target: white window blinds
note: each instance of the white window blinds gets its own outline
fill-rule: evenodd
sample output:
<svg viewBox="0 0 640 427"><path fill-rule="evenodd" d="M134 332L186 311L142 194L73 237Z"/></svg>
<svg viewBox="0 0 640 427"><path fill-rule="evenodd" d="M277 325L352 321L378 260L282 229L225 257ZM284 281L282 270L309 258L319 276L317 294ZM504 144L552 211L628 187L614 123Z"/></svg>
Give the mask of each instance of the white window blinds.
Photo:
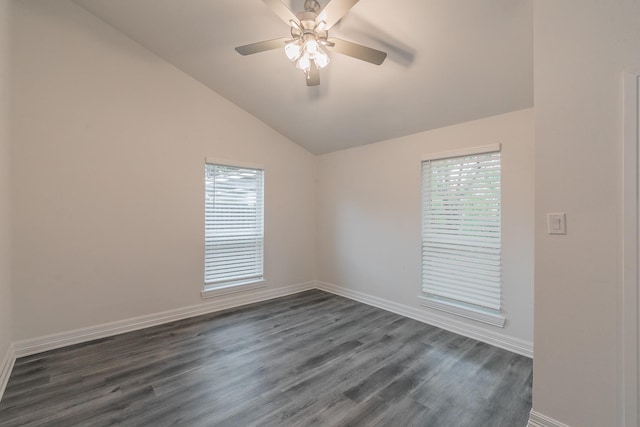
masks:
<svg viewBox="0 0 640 427"><path fill-rule="evenodd" d="M501 304L501 166L500 151L449 158L424 161L422 165L423 207L422 242L422 287L423 295L440 301L466 304L499 312Z"/></svg>
<svg viewBox="0 0 640 427"><path fill-rule="evenodd" d="M205 178L205 284L211 287L221 286L261 279L263 275L263 242L264 238L263 205L264 170L206 163Z"/></svg>

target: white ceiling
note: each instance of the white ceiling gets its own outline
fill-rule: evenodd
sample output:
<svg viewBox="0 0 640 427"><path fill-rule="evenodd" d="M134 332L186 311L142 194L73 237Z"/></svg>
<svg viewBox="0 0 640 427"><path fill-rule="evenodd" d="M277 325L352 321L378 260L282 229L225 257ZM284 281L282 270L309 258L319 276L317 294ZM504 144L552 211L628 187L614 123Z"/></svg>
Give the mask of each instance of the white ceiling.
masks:
<svg viewBox="0 0 640 427"><path fill-rule="evenodd" d="M302 73L278 49L244 57L235 52L234 47L259 41L288 36L288 27L260 0L75 0L78 4L313 153L320 154L530 107L533 103L532 0L362 0L330 31L330 35L388 52L387 61L378 66L333 53L328 67L321 71L321 86L307 87ZM304 0L284 0L296 12L302 11Z"/></svg>

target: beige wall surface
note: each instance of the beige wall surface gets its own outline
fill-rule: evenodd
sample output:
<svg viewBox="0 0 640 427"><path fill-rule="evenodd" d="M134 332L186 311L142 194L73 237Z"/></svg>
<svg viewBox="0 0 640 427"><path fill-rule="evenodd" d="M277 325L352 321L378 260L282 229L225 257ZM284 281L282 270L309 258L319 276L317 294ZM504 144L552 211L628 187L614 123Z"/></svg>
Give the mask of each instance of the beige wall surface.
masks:
<svg viewBox="0 0 640 427"><path fill-rule="evenodd" d="M204 233L204 158L209 157L261 164L265 169L265 277L270 287L288 286L315 279L315 158L306 151L67 0L31 0L16 3L15 30L15 100L13 162L15 340L21 340L199 304L203 285Z"/></svg>
<svg viewBox="0 0 640 427"><path fill-rule="evenodd" d="M640 66L640 2L632 0L607 1L585 0L535 1L534 44L536 215L535 259L535 309L534 410L561 422L576 427L622 426L620 363L621 288L622 210L622 74L625 69ZM567 236L551 236L546 233L546 215L550 212L567 212Z"/></svg>
<svg viewBox="0 0 640 427"><path fill-rule="evenodd" d="M503 310L508 322L503 329L455 317L466 324L500 334L531 346L533 335L533 198L534 194L533 157L533 109L529 109L320 156L318 167L319 180L318 197L318 279L333 284L396 303L426 311L431 309L417 305L421 282L421 157L426 154L498 143L502 143Z"/></svg>
<svg viewBox="0 0 640 427"><path fill-rule="evenodd" d="M10 166L10 90L11 86L10 77L10 50L11 12L12 0L0 0L0 363L2 362L13 339L12 324L11 268L11 188L10 181L11 177Z"/></svg>

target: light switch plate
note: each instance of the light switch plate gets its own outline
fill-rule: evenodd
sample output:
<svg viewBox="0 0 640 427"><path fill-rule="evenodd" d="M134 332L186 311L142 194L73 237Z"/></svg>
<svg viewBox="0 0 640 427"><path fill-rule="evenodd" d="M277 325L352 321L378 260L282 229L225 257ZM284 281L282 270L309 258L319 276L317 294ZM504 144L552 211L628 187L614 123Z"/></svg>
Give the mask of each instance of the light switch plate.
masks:
<svg viewBox="0 0 640 427"><path fill-rule="evenodd" d="M547 216L548 234L565 235L566 233L566 213L548 213Z"/></svg>

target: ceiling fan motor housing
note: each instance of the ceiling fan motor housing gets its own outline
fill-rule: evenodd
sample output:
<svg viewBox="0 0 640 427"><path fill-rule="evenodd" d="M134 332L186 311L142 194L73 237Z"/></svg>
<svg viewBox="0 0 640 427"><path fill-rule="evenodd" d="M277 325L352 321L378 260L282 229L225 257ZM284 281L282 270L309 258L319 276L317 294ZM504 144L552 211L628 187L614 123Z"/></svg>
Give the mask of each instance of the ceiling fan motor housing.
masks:
<svg viewBox="0 0 640 427"><path fill-rule="evenodd" d="M316 22L317 16L318 16L316 12L306 11L296 15L299 21L299 24L292 21L291 26L291 35L293 39L297 39L302 38L307 35L311 35L319 41L326 41L328 37L328 31L323 28L322 22Z"/></svg>

